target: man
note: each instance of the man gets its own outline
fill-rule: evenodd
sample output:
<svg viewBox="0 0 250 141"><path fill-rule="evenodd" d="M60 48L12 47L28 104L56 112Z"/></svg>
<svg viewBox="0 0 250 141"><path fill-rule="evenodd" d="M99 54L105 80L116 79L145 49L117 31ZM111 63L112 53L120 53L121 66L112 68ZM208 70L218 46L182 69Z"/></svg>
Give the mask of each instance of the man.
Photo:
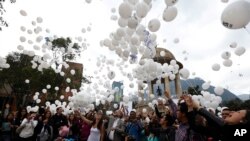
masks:
<svg viewBox="0 0 250 141"><path fill-rule="evenodd" d="M136 117L136 113L135 111L131 111L130 113L129 120L125 128L125 132L129 135L127 137L126 135L126 140L129 141L140 141L140 137L142 128L142 123L141 125L140 121L138 121Z"/></svg>
<svg viewBox="0 0 250 141"><path fill-rule="evenodd" d="M224 107L223 109L222 107L221 115L223 120L225 120L229 115L231 111L230 110L228 107Z"/></svg>
<svg viewBox="0 0 250 141"><path fill-rule="evenodd" d="M51 117L49 124L50 122L50 124L53 128L53 137L54 139L58 137L59 133L59 129L63 126L67 125L67 119L65 115L64 117L63 113L62 115L63 111L62 107L58 107L56 110L57 113Z"/></svg>
<svg viewBox="0 0 250 141"><path fill-rule="evenodd" d="M108 127L107 130L108 140L113 141L122 141L123 139L122 135L121 134L123 131L124 133L124 124L122 120L123 115L121 111L120 110L116 110L113 115L113 118L112 115L109 119Z"/></svg>

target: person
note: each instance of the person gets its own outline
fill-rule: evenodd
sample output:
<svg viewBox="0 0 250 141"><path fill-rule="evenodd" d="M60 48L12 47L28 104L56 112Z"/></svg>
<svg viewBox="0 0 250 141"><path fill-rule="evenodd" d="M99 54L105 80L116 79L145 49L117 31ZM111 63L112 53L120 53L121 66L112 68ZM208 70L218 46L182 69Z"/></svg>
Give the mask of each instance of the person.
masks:
<svg viewBox="0 0 250 141"><path fill-rule="evenodd" d="M113 115L114 117L111 116L109 119L108 126L107 130L108 140L113 141L122 141L123 139L123 138L121 134L124 130L124 124L122 120L123 114L120 110L116 110Z"/></svg>
<svg viewBox="0 0 250 141"><path fill-rule="evenodd" d="M223 107L221 113L222 119L226 119L229 115L230 113L230 109L228 107L224 107L224 109Z"/></svg>
<svg viewBox="0 0 250 141"><path fill-rule="evenodd" d="M68 124L67 119L65 115L63 115L63 111L62 107L58 107L56 110L57 113L51 117L50 122L49 120L49 124L53 127L53 139L57 138L59 135L59 129L63 127L63 126L67 126Z"/></svg>
<svg viewBox="0 0 250 141"><path fill-rule="evenodd" d="M89 124L90 125L91 125L90 135L89 136L87 141L104 141L104 137L105 131L103 124L103 112L101 111L99 111L95 113L95 117L93 121L92 119L92 121L88 119L83 116L81 116L83 120Z"/></svg>
<svg viewBox="0 0 250 141"><path fill-rule="evenodd" d="M204 134L213 133L213 138L217 138L222 141L235 140L239 139L242 141L249 141L250 136L250 132L246 132L242 138L237 138L237 134L235 134L237 130L245 129L246 131L250 131L250 111L245 109L237 111L232 112L232 110L230 113L224 120L207 111L205 108L200 107L197 103L192 100L191 96L186 96L185 99L186 102L190 113L198 114L204 117L213 127L217 129L218 130L209 130L208 128L201 126L196 126L192 123L193 128L199 129L196 131Z"/></svg>
<svg viewBox="0 0 250 141"><path fill-rule="evenodd" d="M14 127L14 123L13 121L14 115L11 113L9 113L4 119L1 126L1 141L9 141L13 140L13 135L12 131Z"/></svg>
<svg viewBox="0 0 250 141"><path fill-rule="evenodd" d="M129 117L128 121L125 128L125 133L126 131L127 135L125 138L126 141L140 141L141 133L142 129L142 125L140 121L138 121L136 117L136 113L135 111L131 111Z"/></svg>
<svg viewBox="0 0 250 141"><path fill-rule="evenodd" d="M81 114L79 113L76 114L79 115L81 119L80 135L80 140L83 141L87 141L88 138L90 134L91 126L91 125L86 122L83 120L82 121ZM94 113L91 111L86 114L86 118L91 121L95 120L94 119Z"/></svg>
<svg viewBox="0 0 250 141"><path fill-rule="evenodd" d="M53 130L52 125L51 127L48 123L48 119L46 118L43 119L43 124L41 129L36 138L37 141L51 141L53 136Z"/></svg>
<svg viewBox="0 0 250 141"><path fill-rule="evenodd" d="M19 128L21 128L21 130L19 136L19 141L32 141L33 139L34 130L38 122L38 121L34 119L36 115L36 113L28 113L27 116L22 122Z"/></svg>

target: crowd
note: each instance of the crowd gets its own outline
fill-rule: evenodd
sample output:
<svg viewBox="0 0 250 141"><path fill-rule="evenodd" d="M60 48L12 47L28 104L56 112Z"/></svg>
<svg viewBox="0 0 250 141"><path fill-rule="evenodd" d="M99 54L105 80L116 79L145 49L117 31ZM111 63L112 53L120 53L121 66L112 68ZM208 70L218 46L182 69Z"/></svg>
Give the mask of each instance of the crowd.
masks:
<svg viewBox="0 0 250 141"><path fill-rule="evenodd" d="M187 95L181 96L177 104L175 104L168 93L165 93L167 100L166 104L161 101L158 101L158 105L154 105L154 109L152 111L144 112L140 112L133 110L128 114L125 114L125 108L123 107L114 111L111 115L107 115L100 110L92 110L87 113L83 113L78 110L74 110L74 112L68 115L64 115L62 107L58 107L54 116L49 109L44 108L40 108L38 112L30 112L28 113L26 108L22 108L17 112L11 112L8 103L2 113L1 124L1 141L220 141L218 140L225 141L234 140L238 134L235 132L237 129L247 131L244 135L241 136L240 140L250 140L249 136L250 132L250 110L244 109L237 111L233 111L228 108L224 108L222 111L222 117L217 117L214 111L203 108L193 100L191 96Z"/></svg>

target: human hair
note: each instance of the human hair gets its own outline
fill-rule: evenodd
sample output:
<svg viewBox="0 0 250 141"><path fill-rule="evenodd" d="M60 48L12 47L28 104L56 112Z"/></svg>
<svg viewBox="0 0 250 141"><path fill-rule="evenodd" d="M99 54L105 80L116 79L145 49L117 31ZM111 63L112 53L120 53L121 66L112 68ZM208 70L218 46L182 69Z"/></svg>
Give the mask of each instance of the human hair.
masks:
<svg viewBox="0 0 250 141"><path fill-rule="evenodd" d="M167 114L165 115L165 119L167 122L167 126L172 126L173 125L175 121L173 117L171 115Z"/></svg>
<svg viewBox="0 0 250 141"><path fill-rule="evenodd" d="M246 123L250 124L250 110L246 110L246 112L245 119Z"/></svg>

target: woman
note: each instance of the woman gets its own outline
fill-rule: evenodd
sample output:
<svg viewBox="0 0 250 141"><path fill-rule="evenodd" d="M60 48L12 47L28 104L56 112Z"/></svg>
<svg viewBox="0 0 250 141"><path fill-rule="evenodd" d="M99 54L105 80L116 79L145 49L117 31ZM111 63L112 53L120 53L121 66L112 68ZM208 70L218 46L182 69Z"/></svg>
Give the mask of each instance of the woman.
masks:
<svg viewBox="0 0 250 141"><path fill-rule="evenodd" d="M188 105L189 115L194 115L189 118L189 120L190 126L198 132L202 133L206 135L213 135L213 138L223 140L221 141L235 140L239 139L235 134L237 130L246 129L244 130L249 131L250 131L250 111L248 110L241 110L229 113L231 114L223 120L220 118L211 113L204 108L202 108L196 103L192 100L191 96L185 96L184 99L187 105ZM195 125L194 118L191 118L196 114L198 114L203 116L207 121L208 125L213 127L213 129L218 129L216 130L208 130L211 129L203 126ZM244 141L242 140L246 139L246 141L249 141L250 136L250 132L248 132L239 140Z"/></svg>
<svg viewBox="0 0 250 141"><path fill-rule="evenodd" d="M29 113L27 116L22 122L20 126L21 130L19 136L19 140L22 141L32 141L33 139L34 130L38 122L38 121L34 119L36 115L35 113Z"/></svg>
<svg viewBox="0 0 250 141"><path fill-rule="evenodd" d="M104 141L104 136L105 130L103 124L103 115L102 111L97 111L99 112L95 113L95 117L93 121L89 120L83 116L82 115L82 119L90 125L91 125L90 135L89 136L87 141Z"/></svg>
<svg viewBox="0 0 250 141"><path fill-rule="evenodd" d="M92 125L90 125L86 122L83 120L81 120L80 135L80 140L83 141L87 141L90 134L91 126ZM86 114L86 118L91 121L94 119L94 114L91 112L90 112ZM81 113L77 114L80 115L80 114Z"/></svg>
<svg viewBox="0 0 250 141"><path fill-rule="evenodd" d="M1 136L1 141L11 141L13 136L12 131L14 127L14 125L13 121L14 115L11 113L9 113L4 119L3 123L2 121L1 132L2 135Z"/></svg>

